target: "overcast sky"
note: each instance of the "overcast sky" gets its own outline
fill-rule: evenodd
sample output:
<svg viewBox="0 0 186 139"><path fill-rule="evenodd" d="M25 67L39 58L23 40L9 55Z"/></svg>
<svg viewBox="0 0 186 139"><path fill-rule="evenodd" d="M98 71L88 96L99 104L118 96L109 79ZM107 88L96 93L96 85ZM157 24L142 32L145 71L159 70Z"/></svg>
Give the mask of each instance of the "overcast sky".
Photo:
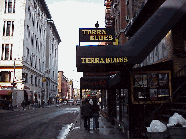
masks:
<svg viewBox="0 0 186 139"><path fill-rule="evenodd" d="M95 28L95 25L98 20L99 26L99 28L105 28L105 11L104 0L45 0L48 6L50 13L58 31L60 37L62 41L59 45L58 50L59 59L58 60L59 64L58 65L58 70L60 71L64 71L64 75L69 79L73 79L75 88L80 88L80 79L83 75L83 73L81 72L77 72L76 63L76 45L79 45L79 28ZM81 46L86 45L96 45L99 43L81 42L80 44Z"/></svg>

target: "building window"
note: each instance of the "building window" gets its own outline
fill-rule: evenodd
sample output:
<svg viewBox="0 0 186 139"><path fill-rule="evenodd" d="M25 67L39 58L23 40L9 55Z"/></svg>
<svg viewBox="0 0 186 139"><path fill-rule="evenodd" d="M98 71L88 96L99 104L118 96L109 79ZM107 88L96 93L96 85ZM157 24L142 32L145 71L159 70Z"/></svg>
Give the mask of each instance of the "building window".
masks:
<svg viewBox="0 0 186 139"><path fill-rule="evenodd" d="M35 86L37 86L37 77L35 77Z"/></svg>
<svg viewBox="0 0 186 139"><path fill-rule="evenodd" d="M39 58L39 71L41 71L41 60Z"/></svg>
<svg viewBox="0 0 186 139"><path fill-rule="evenodd" d="M40 78L38 81L38 85L40 88Z"/></svg>
<svg viewBox="0 0 186 139"><path fill-rule="evenodd" d="M35 64L35 69L37 66L37 57L36 55Z"/></svg>
<svg viewBox="0 0 186 139"><path fill-rule="evenodd" d="M15 13L15 6L16 0L5 0L5 9L4 13Z"/></svg>
<svg viewBox="0 0 186 139"><path fill-rule="evenodd" d="M28 74L26 73L22 73L22 78L25 83L27 83L28 82L27 78Z"/></svg>
<svg viewBox="0 0 186 139"><path fill-rule="evenodd" d="M28 62L29 54L29 48L25 49L27 50L26 54L27 52L26 59L26 64Z"/></svg>
<svg viewBox="0 0 186 139"><path fill-rule="evenodd" d="M34 39L33 41L34 35L34 33L31 37L31 41L32 47L34 44Z"/></svg>
<svg viewBox="0 0 186 139"><path fill-rule="evenodd" d="M13 44L2 44L2 49L1 60L12 60L12 50Z"/></svg>
<svg viewBox="0 0 186 139"><path fill-rule="evenodd" d="M10 82L11 80L11 72L9 71L1 71L0 74L0 82Z"/></svg>
<svg viewBox="0 0 186 139"><path fill-rule="evenodd" d="M30 55L30 61L32 67L33 64L33 59L35 55L32 53L31 57Z"/></svg>
<svg viewBox="0 0 186 139"><path fill-rule="evenodd" d="M31 75L31 85L33 85L33 75Z"/></svg>
<svg viewBox="0 0 186 139"><path fill-rule="evenodd" d="M36 52L38 48L38 38L36 41Z"/></svg>
<svg viewBox="0 0 186 139"><path fill-rule="evenodd" d="M4 21L3 32L3 36L13 36L14 30L14 21Z"/></svg>
<svg viewBox="0 0 186 139"><path fill-rule="evenodd" d="M30 28L27 24L27 26L28 38L30 37Z"/></svg>
<svg viewBox="0 0 186 139"><path fill-rule="evenodd" d="M53 43L52 45L52 55L53 53Z"/></svg>

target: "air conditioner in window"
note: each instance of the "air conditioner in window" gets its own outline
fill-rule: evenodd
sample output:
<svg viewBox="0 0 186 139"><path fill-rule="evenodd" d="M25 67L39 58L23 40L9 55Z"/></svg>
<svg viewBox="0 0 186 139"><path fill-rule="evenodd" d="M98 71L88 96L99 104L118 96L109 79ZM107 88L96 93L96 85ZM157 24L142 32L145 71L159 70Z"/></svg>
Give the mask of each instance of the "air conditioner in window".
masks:
<svg viewBox="0 0 186 139"><path fill-rule="evenodd" d="M126 20L127 22L131 19L130 18L129 16L126 16Z"/></svg>

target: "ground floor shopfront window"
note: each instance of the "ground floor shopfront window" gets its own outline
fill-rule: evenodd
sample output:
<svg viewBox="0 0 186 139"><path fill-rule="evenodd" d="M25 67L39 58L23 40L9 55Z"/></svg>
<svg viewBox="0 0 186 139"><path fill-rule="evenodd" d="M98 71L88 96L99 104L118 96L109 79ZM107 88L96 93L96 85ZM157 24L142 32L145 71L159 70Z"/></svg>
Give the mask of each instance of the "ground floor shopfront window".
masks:
<svg viewBox="0 0 186 139"><path fill-rule="evenodd" d="M132 79L132 100L134 103L138 103L141 101L153 101L158 103L159 102L164 101L170 97L171 93L171 75L170 71L148 71L146 72L138 72L134 73L134 75Z"/></svg>
<svg viewBox="0 0 186 139"><path fill-rule="evenodd" d="M128 120L128 89L116 89L116 118L117 120L126 124L126 123Z"/></svg>

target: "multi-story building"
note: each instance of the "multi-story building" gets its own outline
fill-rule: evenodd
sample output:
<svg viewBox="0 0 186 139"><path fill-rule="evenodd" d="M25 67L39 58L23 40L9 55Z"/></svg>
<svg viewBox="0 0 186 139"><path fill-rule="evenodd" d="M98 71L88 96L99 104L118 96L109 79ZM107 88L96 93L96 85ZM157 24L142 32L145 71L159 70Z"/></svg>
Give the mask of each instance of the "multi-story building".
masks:
<svg viewBox="0 0 186 139"><path fill-rule="evenodd" d="M186 18L185 9L185 0L181 2L178 0L159 0L155 1L147 0L105 0L106 11L107 11L105 16L113 17L115 21L115 27L116 39L119 39L119 45L124 48L130 45L136 52L138 48L144 47L138 53L142 58L139 63L137 57L135 60L136 64L130 68L126 64L127 70L124 69L120 70L120 80L117 81L113 79L114 85L111 85L106 95L108 103L103 104L109 108L107 113L112 119L114 116L114 122L119 123L118 125L125 127L125 131L129 130L128 135L132 137L142 137L146 130L145 126L149 126L151 121L155 118L166 123L171 115L175 112L182 114L185 118L185 107L184 105L186 93L185 89L186 85L186 57L185 16ZM106 28L108 25L107 20L106 22ZM112 23L109 27L113 27Z"/></svg>
<svg viewBox="0 0 186 139"><path fill-rule="evenodd" d="M42 99L46 102L52 97L57 95L57 88L58 82L57 78L58 74L58 45L61 41L58 33L54 23L51 19L52 18L48 8L44 0L0 0L0 32L2 35L2 39L0 39L0 49L1 49L0 53L1 57L0 64L0 75L1 79L0 83L1 87L0 93L0 97L3 98L8 97L11 101L13 98L13 106L20 105L23 99L27 100L36 101L40 103ZM15 82L14 87L11 83ZM12 96L10 95L12 91Z"/></svg>
<svg viewBox="0 0 186 139"><path fill-rule="evenodd" d="M73 99L75 96L73 85L73 80L70 80L69 85L69 93L70 99Z"/></svg>
<svg viewBox="0 0 186 139"><path fill-rule="evenodd" d="M58 71L58 93L61 97L63 99L68 99L69 89L69 87L68 78L66 78L63 71Z"/></svg>

